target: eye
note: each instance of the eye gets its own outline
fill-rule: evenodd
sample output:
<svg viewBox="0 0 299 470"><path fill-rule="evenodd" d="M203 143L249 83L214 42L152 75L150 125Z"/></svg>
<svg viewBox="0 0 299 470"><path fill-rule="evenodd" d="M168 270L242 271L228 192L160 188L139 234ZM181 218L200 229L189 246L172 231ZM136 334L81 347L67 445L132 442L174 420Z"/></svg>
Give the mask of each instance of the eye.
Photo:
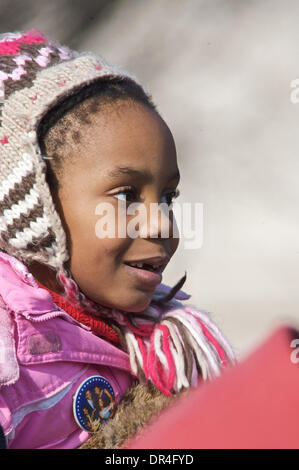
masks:
<svg viewBox="0 0 299 470"><path fill-rule="evenodd" d="M171 205L174 199L175 199L180 196L180 191L177 189L173 191L166 194L164 197L168 198L167 199L166 203L169 205Z"/></svg>
<svg viewBox="0 0 299 470"><path fill-rule="evenodd" d="M126 202L130 202L135 201L138 199L138 191L133 187L127 187L129 188L125 188L117 193L113 194L113 196ZM162 196L166 198L166 203L170 206L175 198L176 198L180 195L180 191L177 189L168 193Z"/></svg>
<svg viewBox="0 0 299 470"><path fill-rule="evenodd" d="M122 190L117 193L116 192L113 196L117 198L125 201L129 201L136 200L138 195L136 189L132 187L128 187L128 188ZM129 195L128 197L125 195ZM121 194L121 197L117 197L120 196ZM124 195L126 196L123 196Z"/></svg>

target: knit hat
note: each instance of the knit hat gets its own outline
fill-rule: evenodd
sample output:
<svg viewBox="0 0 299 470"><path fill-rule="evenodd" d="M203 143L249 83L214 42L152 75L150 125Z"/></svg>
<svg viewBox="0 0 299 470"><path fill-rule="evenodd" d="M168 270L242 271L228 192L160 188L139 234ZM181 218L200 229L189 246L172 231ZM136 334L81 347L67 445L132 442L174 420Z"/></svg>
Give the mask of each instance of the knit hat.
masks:
<svg viewBox="0 0 299 470"><path fill-rule="evenodd" d="M24 260L36 260L60 270L68 257L65 234L59 217L54 207L49 188L45 181L46 163L42 158L37 141L37 127L40 120L54 104L67 95L101 77L109 75L116 76L122 75L117 67L111 67L101 58L89 53L79 54L55 43L37 31L33 30L25 33L7 34L0 36L0 171L0 214L2 214L0 226L0 248L8 253Z"/></svg>
<svg viewBox="0 0 299 470"><path fill-rule="evenodd" d="M199 366L201 354L194 336L189 340L184 331L184 322L175 317L157 331L158 337L153 336L153 325L158 323L164 310L151 305L147 311L148 316L152 319L150 329L145 320L132 322L126 313L107 308L94 303L85 297L64 264L69 258L65 234L59 214L56 210L46 178L47 166L42 156L37 137L38 124L51 108L67 96L103 77L129 77L141 86L136 77L119 67L108 65L104 59L91 53L77 53L49 39L39 31L32 30L27 32L9 33L0 36L0 249L26 263L36 261L53 267L65 289L66 297L75 303L83 305L92 312L111 318L119 327L119 333L123 335L124 344L130 355L132 369L138 376L140 371L168 393L173 388L179 389L179 382L174 371L188 365L188 379L181 381L181 385L190 383L194 363L200 371L204 366ZM185 276L173 290L164 285L158 286L153 298L158 305L163 295L165 303L175 296L182 300L190 297L182 292L177 292L184 282ZM222 337L221 341L229 361L233 360L234 356L226 340ZM211 346L211 360L222 365L224 357L216 359L217 351ZM178 364L178 350L189 357L185 362ZM186 342L192 345L193 356L186 346ZM149 359L154 373L149 374ZM163 337L163 347L159 349L159 342ZM203 333L198 319L197 328ZM192 324L196 326L196 321L192 318ZM159 352L158 357L155 352L158 347ZM158 372L159 367L166 370Z"/></svg>

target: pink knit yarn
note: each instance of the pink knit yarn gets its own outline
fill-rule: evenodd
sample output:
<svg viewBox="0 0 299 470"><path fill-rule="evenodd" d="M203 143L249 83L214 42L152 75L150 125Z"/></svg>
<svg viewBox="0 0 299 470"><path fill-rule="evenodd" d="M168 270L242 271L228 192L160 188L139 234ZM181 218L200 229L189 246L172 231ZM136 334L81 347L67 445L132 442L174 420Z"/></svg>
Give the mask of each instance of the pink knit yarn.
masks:
<svg viewBox="0 0 299 470"><path fill-rule="evenodd" d="M227 359L225 354L223 350L219 344L212 335L209 331L205 326L201 320L197 318L197 320L200 324L204 333L207 338L215 347L217 351L219 356L225 366L227 363Z"/></svg>
<svg viewBox="0 0 299 470"><path fill-rule="evenodd" d="M143 337L147 337L153 332L154 326L153 324L149 325L138 325L138 327L134 327L129 321L127 317L124 317L123 322L129 329L131 332L139 336Z"/></svg>
<svg viewBox="0 0 299 470"><path fill-rule="evenodd" d="M34 30L32 30L24 35L16 39L8 39L0 43L0 55L16 55L19 51L21 44L28 44L41 43L45 41L45 38L41 32Z"/></svg>
<svg viewBox="0 0 299 470"><path fill-rule="evenodd" d="M171 353L169 344L170 338L170 334L169 330L166 325L159 325L158 324L157 329L162 331L162 349L166 357L168 364L168 380L167 387L169 391L171 391L174 385L175 379L175 367L173 358Z"/></svg>
<svg viewBox="0 0 299 470"><path fill-rule="evenodd" d="M66 293L68 298L76 303L78 303L78 292L79 294L78 288L75 282L71 279L65 275L61 272L59 273L59 277L61 281L64 286L65 290Z"/></svg>
<svg viewBox="0 0 299 470"><path fill-rule="evenodd" d="M149 352L148 359L148 367L149 375L154 384L156 385L159 390L167 396L171 396L171 392L166 388L160 379L158 375L158 368L160 372L161 371L161 367L160 362L157 357L156 354L154 347L154 341L153 336L152 334L151 339Z"/></svg>
<svg viewBox="0 0 299 470"><path fill-rule="evenodd" d="M227 357L224 352L222 348L219 344L214 337L206 327L202 321L196 316L195 316L191 310L186 307L186 309L197 321L200 324L204 334L209 341L211 342L216 349L220 358L225 366L226 364L227 366Z"/></svg>

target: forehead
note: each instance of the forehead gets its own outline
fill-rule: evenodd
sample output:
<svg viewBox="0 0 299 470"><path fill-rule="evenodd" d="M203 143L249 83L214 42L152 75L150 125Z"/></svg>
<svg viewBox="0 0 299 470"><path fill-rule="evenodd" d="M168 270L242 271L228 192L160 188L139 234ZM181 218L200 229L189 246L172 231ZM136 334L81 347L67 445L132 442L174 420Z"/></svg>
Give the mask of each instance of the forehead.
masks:
<svg viewBox="0 0 299 470"><path fill-rule="evenodd" d="M154 111L139 103L121 102L114 105L104 106L91 116L90 123L81 130L81 140L74 150L82 165L95 172L99 171L108 177L114 169L121 167L133 167L137 170L150 173L167 172L173 173L178 172L176 150L174 140L170 130L161 117Z"/></svg>

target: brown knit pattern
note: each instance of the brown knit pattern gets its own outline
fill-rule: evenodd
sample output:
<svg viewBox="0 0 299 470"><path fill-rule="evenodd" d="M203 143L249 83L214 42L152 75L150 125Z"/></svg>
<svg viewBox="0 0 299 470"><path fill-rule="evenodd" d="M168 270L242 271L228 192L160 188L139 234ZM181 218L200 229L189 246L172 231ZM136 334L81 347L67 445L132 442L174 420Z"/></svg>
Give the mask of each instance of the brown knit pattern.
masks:
<svg viewBox="0 0 299 470"><path fill-rule="evenodd" d="M48 248L52 249L52 244L55 243L55 235L51 228L48 228L48 233L44 236L37 237L33 237L31 242L27 244L27 249L32 252L39 253L41 249L43 251Z"/></svg>
<svg viewBox="0 0 299 470"><path fill-rule="evenodd" d="M13 237L14 233L30 227L30 223L37 220L37 218L39 218L43 216L44 212L44 210L40 200L39 199L39 203L31 209L30 209L28 213L24 214L20 214L20 216L17 220L16 218L13 223L7 226L7 235L8 233L7 239Z"/></svg>
<svg viewBox="0 0 299 470"><path fill-rule="evenodd" d="M41 69L41 66L34 60L40 53L41 49L47 46L46 42L43 44L31 44L29 45L27 44L20 46L20 54L26 54L33 60L25 62L23 66L25 73L16 81L9 77L5 82L5 97L7 97L15 91L25 87L31 87L35 78L37 74ZM7 73L11 73L17 66L13 56L7 55L4 56L0 56L0 70ZM59 56L58 49L54 46L52 46L53 52L49 52L49 57L50 61L48 66L54 65L62 61Z"/></svg>
<svg viewBox="0 0 299 470"><path fill-rule="evenodd" d="M23 177L20 183L16 183L13 188L9 190L9 192L5 195L0 203L0 212L3 213L5 209L10 208L12 204L14 204L23 199L24 197L30 190L32 188L35 181L35 174L36 173L32 172L27 175Z"/></svg>

